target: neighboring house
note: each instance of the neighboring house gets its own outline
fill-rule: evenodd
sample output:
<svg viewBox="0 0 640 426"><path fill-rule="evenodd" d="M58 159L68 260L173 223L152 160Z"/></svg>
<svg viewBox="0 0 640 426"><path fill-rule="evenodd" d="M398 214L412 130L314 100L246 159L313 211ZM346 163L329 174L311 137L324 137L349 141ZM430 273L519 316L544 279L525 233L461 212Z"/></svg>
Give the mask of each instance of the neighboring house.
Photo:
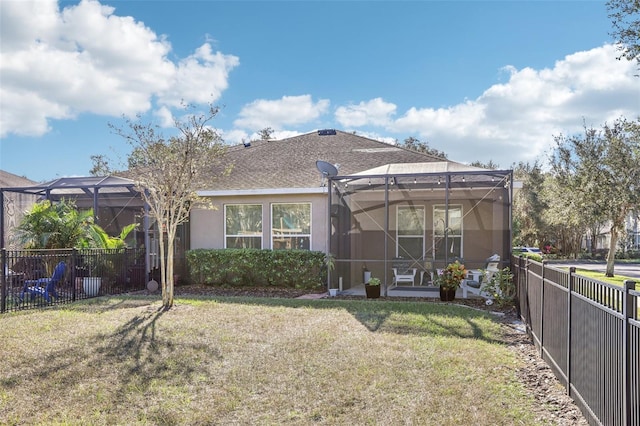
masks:
<svg viewBox="0 0 640 426"><path fill-rule="evenodd" d="M193 209L190 222L190 248L232 248L307 249L327 252L334 256L337 267L332 279L348 288L362 283L364 268L390 284L393 258L402 257L429 274L453 259L462 259L471 267L483 267L486 258L497 252L505 262L510 254L512 172L489 170L468 166L341 131L323 130L281 140L257 141L229 148L225 161L234 165L231 174L215 182L210 189L199 191L200 195L211 198L214 209ZM335 165L337 176L323 176L315 165L318 160ZM426 283L429 279L416 278L416 284Z"/></svg>
<svg viewBox="0 0 640 426"><path fill-rule="evenodd" d="M626 230L627 236L626 249L631 250L640 251L640 211L636 214L629 214L625 223Z"/></svg>
<svg viewBox="0 0 640 426"><path fill-rule="evenodd" d="M618 237L618 250L624 249L624 251L640 251L640 213L629 212L624 222L624 234ZM595 243L595 249L599 251L608 251L610 244L611 237L610 230L610 222L604 224L600 229L598 235L594 239L589 232L584 237L582 244L582 248L591 252L594 248L593 244Z"/></svg>
<svg viewBox="0 0 640 426"><path fill-rule="evenodd" d="M42 183L37 183L26 179L18 180L2 181L0 188L0 200L4 200L4 208L0 211L0 215L3 219L0 229L0 248L17 250L23 248L14 238L15 229L20 223L24 215L36 202L47 199L54 202L64 199L73 200L79 209L93 209L95 222L101 226L109 235L119 235L123 228L132 223L138 223L140 226L130 234L131 247L151 247L151 267L157 266L157 256L152 255L158 251L153 249L155 241L153 230L149 232L147 241L144 231L144 202L135 189L134 181L116 176L98 177L89 177L65 177ZM0 176L6 176L5 171Z"/></svg>
<svg viewBox="0 0 640 426"><path fill-rule="evenodd" d="M2 210L0 215L2 223L1 229L8 231L5 239L6 243L4 248L11 249L18 248L15 243L13 235L13 231L21 221L25 211L29 210L37 200L36 196L30 194L16 193L8 193L0 198L2 202ZM0 188L13 187L21 187L34 186L36 182L2 170L0 170Z"/></svg>
<svg viewBox="0 0 640 426"><path fill-rule="evenodd" d="M3 225L0 239L3 244L3 248L8 248L11 240L10 235L19 223L24 213L36 202L47 199L53 202L65 199L74 201L78 209L93 209L95 222L99 225L110 235L118 235L125 226L135 222L141 225L144 212L142 199L135 189L134 182L128 179L116 176L98 177L91 176L87 177L65 177L42 183L37 183L28 180L3 183L0 187L0 196L4 201L4 208L2 214L5 218L15 216L13 223ZM30 203L24 205L19 214L11 212L8 206L8 201L13 199L26 199ZM144 237L141 235L136 237L136 246L144 245Z"/></svg>

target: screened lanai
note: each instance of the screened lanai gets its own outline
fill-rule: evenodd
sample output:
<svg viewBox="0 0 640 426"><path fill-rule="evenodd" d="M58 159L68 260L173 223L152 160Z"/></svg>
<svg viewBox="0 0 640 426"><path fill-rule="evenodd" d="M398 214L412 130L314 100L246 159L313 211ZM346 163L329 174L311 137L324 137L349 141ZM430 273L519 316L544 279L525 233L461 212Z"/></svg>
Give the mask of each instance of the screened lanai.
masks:
<svg viewBox="0 0 640 426"><path fill-rule="evenodd" d="M123 228L133 223L139 224L127 237L128 248L144 249L144 260L143 265L146 277L155 277L160 264L158 227L150 217L147 207L141 195L136 188L135 182L129 179L117 176L109 176L101 177L89 176L60 178L49 182L20 187L4 187L0 189L0 248L10 250L23 249L13 236L14 230L20 223L25 214L37 201L48 200L55 202L65 199L73 201L78 209L84 210L93 209L95 223L99 225L111 236L118 236ZM175 274L179 277L186 276L186 251L189 246L189 223L179 225L176 245L173 249Z"/></svg>
<svg viewBox="0 0 640 426"><path fill-rule="evenodd" d="M347 176L334 176L329 178L329 250L335 261L335 268L330 278L329 286L346 290L363 285L366 271L382 280L385 296L393 283L393 267L400 262L416 269L417 273L413 282L404 282L392 287L432 287L433 272L458 259L469 269L483 268L488 257L498 253L503 266L507 266L511 247L511 206L513 183L512 170L488 170L451 162L432 162L428 163L392 164Z"/></svg>
<svg viewBox="0 0 640 426"><path fill-rule="evenodd" d="M0 209L0 242L2 248L17 248L12 237L12 231L20 222L25 212L35 203L42 200L58 201L62 199L73 200L79 209L93 209L95 222L103 228L110 235L118 235L123 227L131 223L139 223L138 234L134 235L135 247L141 247L145 245L142 219L144 215L144 202L136 190L134 182L125 178L115 176L97 177L89 177L68 177L56 179L49 182L37 184L31 186L0 188L0 205L4 208Z"/></svg>

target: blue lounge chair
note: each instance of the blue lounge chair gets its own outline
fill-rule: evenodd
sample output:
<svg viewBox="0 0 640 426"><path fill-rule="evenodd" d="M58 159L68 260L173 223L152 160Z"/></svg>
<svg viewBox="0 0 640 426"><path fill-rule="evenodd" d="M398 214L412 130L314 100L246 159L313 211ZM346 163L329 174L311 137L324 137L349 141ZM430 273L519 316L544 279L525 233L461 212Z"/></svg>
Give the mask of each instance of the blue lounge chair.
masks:
<svg viewBox="0 0 640 426"><path fill-rule="evenodd" d="M60 261L54 269L53 275L49 278L42 278L34 280L25 280L24 287L20 295L20 300L23 300L26 294L30 294L32 300L35 299L36 295L41 295L47 302L51 302L51 296L58 298L58 295L56 291L56 285L63 280L66 268L65 262Z"/></svg>

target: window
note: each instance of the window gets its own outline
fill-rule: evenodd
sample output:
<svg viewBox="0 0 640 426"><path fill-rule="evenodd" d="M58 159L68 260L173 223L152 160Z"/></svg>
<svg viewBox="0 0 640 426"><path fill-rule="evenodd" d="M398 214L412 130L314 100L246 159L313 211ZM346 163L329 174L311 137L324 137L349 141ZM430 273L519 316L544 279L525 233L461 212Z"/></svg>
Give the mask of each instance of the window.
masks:
<svg viewBox="0 0 640 426"><path fill-rule="evenodd" d="M225 205L225 248L262 248L262 205L258 204L237 204L235 205Z"/></svg>
<svg viewBox="0 0 640 426"><path fill-rule="evenodd" d="M396 256L413 259L422 259L424 252L424 247L425 211L424 207L403 206L399 206L397 210L397 233Z"/></svg>
<svg viewBox="0 0 640 426"><path fill-rule="evenodd" d="M462 236L463 232L462 225L462 205L450 205L448 211L448 227L445 226L446 222L446 206L434 206L433 215L433 247L435 259L442 260L446 257L451 260L463 257L462 246Z"/></svg>
<svg viewBox="0 0 640 426"><path fill-rule="evenodd" d="M310 242L311 236L311 203L296 203L286 204L272 204L272 249L302 249L309 250L311 246Z"/></svg>

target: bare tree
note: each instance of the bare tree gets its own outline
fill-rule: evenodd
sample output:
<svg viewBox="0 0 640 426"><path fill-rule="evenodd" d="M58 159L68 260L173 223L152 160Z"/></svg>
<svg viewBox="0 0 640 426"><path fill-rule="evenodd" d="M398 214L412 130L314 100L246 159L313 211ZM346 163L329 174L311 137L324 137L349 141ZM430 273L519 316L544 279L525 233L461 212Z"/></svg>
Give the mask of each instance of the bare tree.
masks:
<svg viewBox="0 0 640 426"><path fill-rule="evenodd" d="M230 172L232 166L223 164L226 147L215 129L207 124L218 114L218 108L211 105L206 113L198 113L193 105L185 105L186 119L175 119L174 123L176 134L165 138L156 124L143 123L139 115L135 121L127 119L124 127L110 126L116 133L126 139L132 146L133 150L128 160L128 175L135 183L149 207L151 217L155 219L158 230L161 266L160 271L163 306L166 310L174 305L174 263L173 254L178 226L188 220L192 207L196 205L207 205L206 200L197 195L197 190L211 187L217 178Z"/></svg>

